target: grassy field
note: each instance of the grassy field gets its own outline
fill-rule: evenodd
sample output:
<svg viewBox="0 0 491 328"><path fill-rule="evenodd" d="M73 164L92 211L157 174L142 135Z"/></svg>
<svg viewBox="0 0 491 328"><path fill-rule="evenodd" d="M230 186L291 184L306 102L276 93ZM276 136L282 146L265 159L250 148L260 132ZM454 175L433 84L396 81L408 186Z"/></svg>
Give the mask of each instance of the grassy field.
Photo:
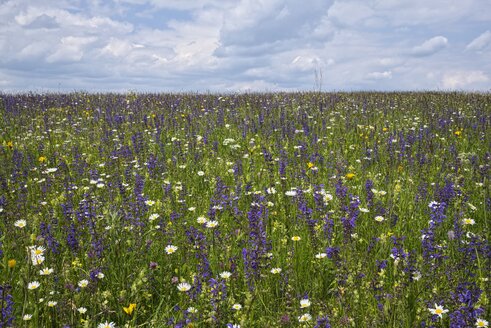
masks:
<svg viewBox="0 0 491 328"><path fill-rule="evenodd" d="M472 327L487 327L491 316L490 178L491 170L491 94L464 93L363 93L181 94L0 94L0 327Z"/></svg>

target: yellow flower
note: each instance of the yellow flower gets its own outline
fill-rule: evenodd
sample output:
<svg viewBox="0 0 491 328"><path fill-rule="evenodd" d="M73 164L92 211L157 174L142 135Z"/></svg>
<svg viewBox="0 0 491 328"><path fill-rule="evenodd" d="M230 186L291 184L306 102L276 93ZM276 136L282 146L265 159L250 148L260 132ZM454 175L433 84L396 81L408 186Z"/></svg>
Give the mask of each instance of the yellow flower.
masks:
<svg viewBox="0 0 491 328"><path fill-rule="evenodd" d="M291 240L294 241L300 241L301 239L301 237L299 236L295 236L291 237Z"/></svg>
<svg viewBox="0 0 491 328"><path fill-rule="evenodd" d="M309 169L313 168L315 166L312 162L308 162L308 163L307 165Z"/></svg>
<svg viewBox="0 0 491 328"><path fill-rule="evenodd" d="M44 163L46 161L46 157L44 156L40 156L38 159L38 160L40 163Z"/></svg>
<svg viewBox="0 0 491 328"><path fill-rule="evenodd" d="M8 267L10 268L14 268L16 265L16 260L14 259L10 259L8 262Z"/></svg>
<svg viewBox="0 0 491 328"><path fill-rule="evenodd" d="M345 177L350 180L351 178L352 180L355 176L355 174L353 173L347 173Z"/></svg>
<svg viewBox="0 0 491 328"><path fill-rule="evenodd" d="M9 149L12 149L13 147L13 142L12 141L8 141L6 144Z"/></svg>
<svg viewBox="0 0 491 328"><path fill-rule="evenodd" d="M131 316L133 312L136 307L136 304L134 303L130 303L128 307L123 307L124 312L130 316Z"/></svg>
<svg viewBox="0 0 491 328"><path fill-rule="evenodd" d="M72 266L75 267L81 267L82 265L79 260L80 259L76 258L74 259L76 260L72 261Z"/></svg>
<svg viewBox="0 0 491 328"><path fill-rule="evenodd" d="M383 132L387 132L388 130L387 126L386 128L385 126L382 130Z"/></svg>
<svg viewBox="0 0 491 328"><path fill-rule="evenodd" d="M462 133L462 130L458 130L454 132L454 135L458 137L460 137Z"/></svg>

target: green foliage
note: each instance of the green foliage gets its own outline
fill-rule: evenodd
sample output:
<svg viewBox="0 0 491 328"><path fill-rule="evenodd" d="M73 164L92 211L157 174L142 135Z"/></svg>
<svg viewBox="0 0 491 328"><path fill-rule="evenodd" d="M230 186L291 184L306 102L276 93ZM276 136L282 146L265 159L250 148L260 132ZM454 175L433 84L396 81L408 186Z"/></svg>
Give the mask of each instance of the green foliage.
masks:
<svg viewBox="0 0 491 328"><path fill-rule="evenodd" d="M1 122L0 213L0 285L8 286L14 300L14 325L30 327L94 327L107 321L122 327L223 327L230 323L248 327L314 327L318 318L328 317L332 327L417 327L423 321L438 326L448 326L463 304L454 295L462 283L480 291L471 306L480 311L466 322L474 325L477 316L489 319L490 230L489 225L490 190L491 100L489 94L439 93L317 93L235 95L161 94L136 94L0 95ZM434 201L444 204L444 218L439 222L429 204ZM450 311L438 319L428 310L441 303ZM44 247L41 260L29 247ZM179 291L180 283L190 283L190 291ZM28 290L29 282L39 281L39 288ZM428 228L433 235L430 246L427 242ZM312 320L298 322L308 312ZM309 306L300 307L303 299L310 300ZM41 275L41 269L52 269L52 273Z"/></svg>

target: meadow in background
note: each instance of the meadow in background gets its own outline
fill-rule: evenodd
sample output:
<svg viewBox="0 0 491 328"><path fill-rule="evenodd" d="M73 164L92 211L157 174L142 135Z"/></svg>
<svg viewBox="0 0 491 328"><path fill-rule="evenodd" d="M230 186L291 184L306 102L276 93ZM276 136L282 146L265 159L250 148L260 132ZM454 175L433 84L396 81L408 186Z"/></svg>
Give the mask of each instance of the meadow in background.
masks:
<svg viewBox="0 0 491 328"><path fill-rule="evenodd" d="M0 327L472 327L487 327L491 316L490 293L491 252L490 237L491 94L462 93L365 93L181 94L0 94Z"/></svg>

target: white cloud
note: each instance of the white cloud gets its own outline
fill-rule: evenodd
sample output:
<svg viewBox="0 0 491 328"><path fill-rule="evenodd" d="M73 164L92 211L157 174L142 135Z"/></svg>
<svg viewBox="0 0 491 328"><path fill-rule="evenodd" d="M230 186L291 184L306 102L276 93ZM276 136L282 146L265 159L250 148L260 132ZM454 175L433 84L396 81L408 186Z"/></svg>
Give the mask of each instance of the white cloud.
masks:
<svg viewBox="0 0 491 328"><path fill-rule="evenodd" d="M298 42L313 42L315 41L310 32L319 24L331 5L332 1L320 0L311 0L308 5L294 0L242 0L238 5L224 13L223 26L220 31L220 37L221 51L227 52L227 47L235 47L243 48L256 47L266 45L273 45L269 48L264 48L270 53L293 46Z"/></svg>
<svg viewBox="0 0 491 328"><path fill-rule="evenodd" d="M60 85L70 91L77 88L88 90L218 90L313 90L315 82L314 71L323 71L323 90L396 89L429 89L453 87L490 89L491 64L487 58L491 36L488 25L491 18L491 3L480 0L419 0L407 1L385 0L312 0L307 3L294 0L115 0L111 1L93 0L16 0L0 1L0 64L2 89L7 90L45 87L58 89ZM445 56L430 56L444 49Z"/></svg>
<svg viewBox="0 0 491 328"><path fill-rule="evenodd" d="M9 6L12 2L7 2L0 10L0 18L4 23L0 29L1 38L0 47L2 54L1 62L16 65L23 63L27 67L31 66L38 70L43 70L46 63L51 64L59 62L79 62L83 57L85 53L92 53L99 45L98 41L103 42L113 36L125 36L132 32L133 28L129 22L119 22L108 17L98 16L91 16L83 11L70 11L62 7L51 6L49 0L32 6L27 2L19 1L17 6ZM59 1L62 6L63 1Z"/></svg>
<svg viewBox="0 0 491 328"><path fill-rule="evenodd" d="M390 71L385 71L381 72L372 72L368 74L368 78L377 80L384 79L391 79L392 77L392 72Z"/></svg>
<svg viewBox="0 0 491 328"><path fill-rule="evenodd" d="M38 58L43 56L47 54L52 50L50 45L45 42L41 41L33 41L33 42L29 44L20 50L18 54L18 58Z"/></svg>
<svg viewBox="0 0 491 328"><path fill-rule="evenodd" d="M107 17L99 16L88 17L82 13L72 13L67 10L55 8L45 8L34 6L28 6L26 10L23 10L15 16L15 22L23 27L29 27L29 25L34 24L40 20L44 22L49 19L49 24L54 24L62 28L78 28L82 27L86 29L84 32L100 32L104 30L109 30L112 32L118 31L121 33L128 33L132 31L134 27L130 24L125 22L118 22Z"/></svg>
<svg viewBox="0 0 491 328"><path fill-rule="evenodd" d="M405 27L430 26L455 25L455 23L465 20L480 21L486 22L491 20L491 2L479 0L467 0L463 1L459 0L413 0L409 1L393 0L370 0L362 2L368 2L378 15L383 16L387 23L393 26Z"/></svg>
<svg viewBox="0 0 491 328"><path fill-rule="evenodd" d="M411 53L416 56L428 56L433 54L447 47L448 42L447 38L446 38L442 36L437 36L427 40L420 45L417 46L412 49Z"/></svg>
<svg viewBox="0 0 491 328"><path fill-rule="evenodd" d="M237 1L209 0L117 0L117 2L129 4L142 5L149 5L157 8L161 8L179 10L195 10L200 9L211 6L215 7L226 6L232 4Z"/></svg>
<svg viewBox="0 0 491 328"><path fill-rule="evenodd" d="M255 91L271 91L271 92L284 90L274 83L269 82L259 79L260 80L245 81L239 82L235 82L228 85L222 85L222 89L229 91L238 91L242 92Z"/></svg>
<svg viewBox="0 0 491 328"><path fill-rule="evenodd" d="M482 71L458 71L456 72L444 73L441 84L444 89L468 89L474 86L479 86L480 83L486 83L490 80L488 76Z"/></svg>
<svg viewBox="0 0 491 328"><path fill-rule="evenodd" d="M80 61L84 53L84 48L91 43L96 41L98 37L79 37L70 36L61 38L59 46L57 50L46 58L47 63L60 62Z"/></svg>
<svg viewBox="0 0 491 328"><path fill-rule="evenodd" d="M10 85L10 81L8 80L7 75L4 74L0 72L0 86L4 87L8 87Z"/></svg>
<svg viewBox="0 0 491 328"><path fill-rule="evenodd" d="M487 46L491 44L491 31L487 30L487 31L483 33L473 40L466 46L466 50L479 51L484 50Z"/></svg>
<svg viewBox="0 0 491 328"><path fill-rule="evenodd" d="M106 46L101 50L101 54L106 55L104 54L110 55L116 57L121 57L126 56L130 53L133 48L136 48L133 44L126 40L123 40L115 38L111 38Z"/></svg>
<svg viewBox="0 0 491 328"><path fill-rule="evenodd" d="M291 63L293 67L302 71L310 70L314 69L319 66L320 62L320 61L319 57L315 56L301 56L299 55L294 58Z"/></svg>
<svg viewBox="0 0 491 328"><path fill-rule="evenodd" d="M40 14L42 15L38 16L27 25L26 24L26 28L33 29L48 29L59 28L59 24L56 21L55 17L50 16L45 14Z"/></svg>
<svg viewBox="0 0 491 328"><path fill-rule="evenodd" d="M405 61L401 58L395 57L384 57L379 59L378 60L378 64L379 64L384 67L390 67L402 65L404 62Z"/></svg>
<svg viewBox="0 0 491 328"><path fill-rule="evenodd" d="M363 26L368 23L368 20L372 19L374 15L374 11L368 4L363 2L349 1L339 2L341 1L335 1L333 5L329 8L328 15L329 19L337 25L344 26L359 27Z"/></svg>

